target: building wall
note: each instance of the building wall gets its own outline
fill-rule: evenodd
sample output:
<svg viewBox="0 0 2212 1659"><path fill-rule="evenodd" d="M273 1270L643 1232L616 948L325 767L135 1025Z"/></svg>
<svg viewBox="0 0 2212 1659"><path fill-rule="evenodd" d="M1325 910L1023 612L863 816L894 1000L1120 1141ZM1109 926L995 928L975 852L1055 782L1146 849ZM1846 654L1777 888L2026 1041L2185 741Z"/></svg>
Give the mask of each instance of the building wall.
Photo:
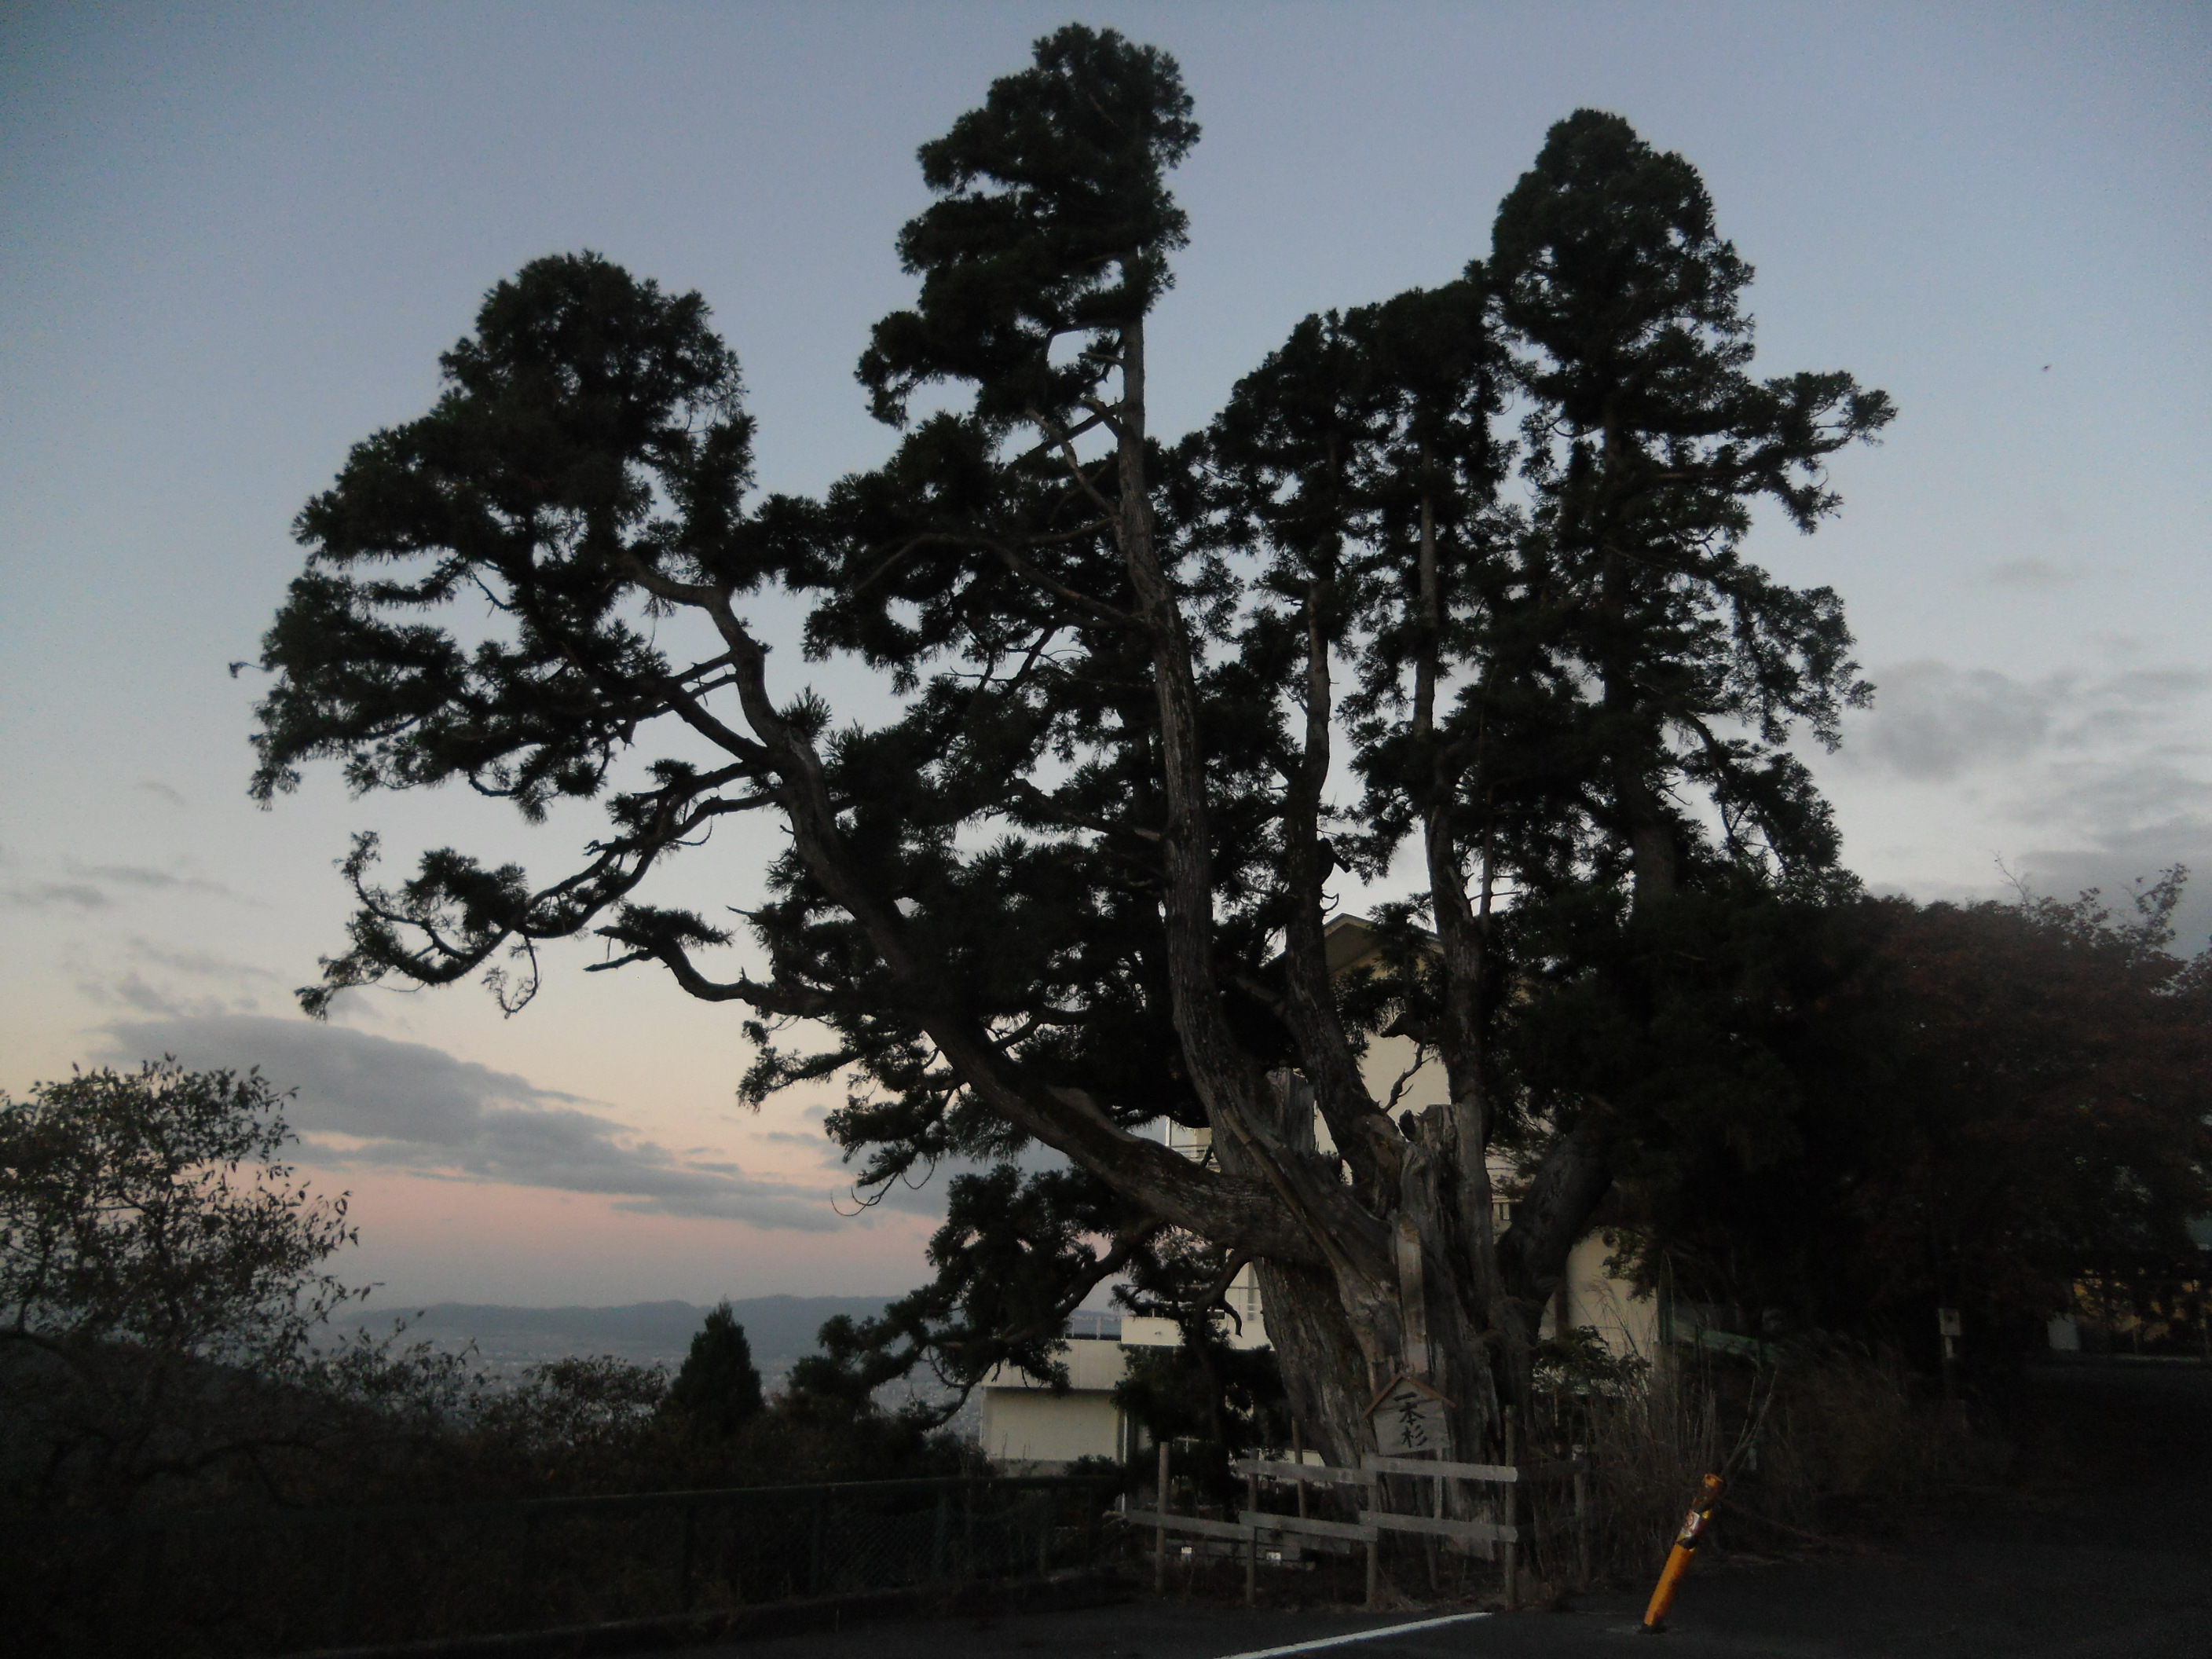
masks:
<svg viewBox="0 0 2212 1659"><path fill-rule="evenodd" d="M1046 1389L988 1389L984 1395L981 1440L984 1454L996 1464L1030 1468L1039 1465L1064 1465L1085 1455L1115 1459L1125 1455L1121 1415L1109 1394L1083 1391L1056 1396Z"/></svg>
<svg viewBox="0 0 2212 1659"><path fill-rule="evenodd" d="M1594 1328L1608 1350L1616 1356L1656 1358L1661 1336L1659 1303L1656 1297L1637 1295L1632 1284L1609 1276L1604 1266L1617 1247L1602 1233L1593 1233L1578 1241L1569 1254L1566 1272L1566 1322L1569 1329ZM1547 1315L1542 1334L1552 1335L1553 1317Z"/></svg>
<svg viewBox="0 0 2212 1659"><path fill-rule="evenodd" d="M1372 1038L1360 1066L1362 1080L1373 1099L1379 1103L1389 1100L1391 1090L1413 1063L1419 1050L1413 1039L1401 1035ZM1431 1056L1407 1082L1393 1113L1449 1103L1449 1080L1442 1061Z"/></svg>
<svg viewBox="0 0 2212 1659"><path fill-rule="evenodd" d="M1083 1456L1124 1458L1130 1449L1122 1443L1126 1427L1110 1395L1127 1370L1127 1358L1121 1342L1097 1340L1068 1341L1063 1357L1069 1373L1069 1391L1060 1395L1012 1368L1000 1366L983 1382L981 1439L983 1454L995 1463L1027 1468L1041 1465L1063 1465Z"/></svg>

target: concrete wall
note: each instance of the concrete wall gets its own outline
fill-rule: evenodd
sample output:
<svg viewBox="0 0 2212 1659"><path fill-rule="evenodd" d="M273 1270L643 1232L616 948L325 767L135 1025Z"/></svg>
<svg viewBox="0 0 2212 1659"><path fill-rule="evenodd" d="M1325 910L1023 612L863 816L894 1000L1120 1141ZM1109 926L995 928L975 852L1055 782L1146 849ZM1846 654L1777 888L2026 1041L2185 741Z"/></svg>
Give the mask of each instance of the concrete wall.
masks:
<svg viewBox="0 0 2212 1659"><path fill-rule="evenodd" d="M985 1392L981 1439L984 1454L995 1463L1030 1468L1040 1465L1064 1465L1085 1455L1114 1459L1122 1455L1121 1417L1109 1395L1086 1391L1056 1396L1045 1390L1005 1389Z"/></svg>
<svg viewBox="0 0 2212 1659"><path fill-rule="evenodd" d="M1060 1395L1012 1368L1000 1367L982 1384L981 1442L984 1455L996 1463L1026 1468L1065 1464L1084 1456L1118 1458L1126 1455L1121 1415L1110 1395L1127 1370L1127 1358L1120 1342L1080 1339L1068 1343L1063 1358L1069 1370L1070 1389Z"/></svg>

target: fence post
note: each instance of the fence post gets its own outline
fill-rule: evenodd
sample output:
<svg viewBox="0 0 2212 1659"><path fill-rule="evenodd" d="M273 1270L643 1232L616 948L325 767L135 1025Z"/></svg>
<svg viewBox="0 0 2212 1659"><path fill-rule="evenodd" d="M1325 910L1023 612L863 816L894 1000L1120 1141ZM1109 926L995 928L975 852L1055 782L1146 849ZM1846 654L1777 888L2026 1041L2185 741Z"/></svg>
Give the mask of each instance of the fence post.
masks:
<svg viewBox="0 0 2212 1659"><path fill-rule="evenodd" d="M808 1592L811 1596L821 1594L823 1577L823 1550L827 1492L817 1492L812 1508Z"/></svg>
<svg viewBox="0 0 2212 1659"><path fill-rule="evenodd" d="M1590 1580L1589 1522L1587 1502L1587 1475L1583 1467L1578 1460L1573 1468L1573 1522L1576 1534L1577 1590L1587 1591Z"/></svg>
<svg viewBox="0 0 2212 1659"><path fill-rule="evenodd" d="M1437 1558L1438 1538L1432 1534L1421 1534L1419 1538L1419 1546L1422 1553L1429 1590L1433 1595L1438 1591ZM1433 1515L1441 1516L1443 1494L1443 1478L1439 1475L1434 1478L1429 1504L1430 1510ZM1415 1475L1409 1478L1413 1495L1414 1508L1411 1513L1420 1513L1423 1502L1419 1481L1427 1477ZM1440 1450L1437 1455L1440 1461L1443 1455Z"/></svg>
<svg viewBox="0 0 2212 1659"><path fill-rule="evenodd" d="M941 1582L945 1577L950 1514L950 1494L948 1489L941 1485L939 1488L933 1528L932 1582Z"/></svg>
<svg viewBox="0 0 2212 1659"><path fill-rule="evenodd" d="M1247 1544L1245 1598L1248 1607L1256 1604L1256 1578L1259 1547L1256 1520ZM1260 1510L1259 1490L1259 1479L1256 1474L1247 1475L1248 1506L1255 1517Z"/></svg>
<svg viewBox="0 0 2212 1659"><path fill-rule="evenodd" d="M690 1610L693 1591L696 1504L688 1502L683 1506L678 1571L678 1611L686 1613Z"/></svg>
<svg viewBox="0 0 2212 1659"><path fill-rule="evenodd" d="M1037 1571L1041 1577L1049 1572L1054 1515L1054 1487L1048 1486L1040 1492L1041 1503L1040 1522L1037 1553Z"/></svg>
<svg viewBox="0 0 2212 1659"><path fill-rule="evenodd" d="M1518 1607L1517 1566L1518 1563L1518 1531L1522 1509L1520 1484L1517 1479L1507 1484L1505 1506L1508 1524L1516 1534L1505 1543L1504 1561L1504 1597L1507 1610L1515 1612ZM1509 1404L1504 1408L1505 1463L1509 1468L1518 1471L1516 1407Z"/></svg>
<svg viewBox="0 0 2212 1659"><path fill-rule="evenodd" d="M1158 1443L1158 1490L1156 1497L1156 1535L1154 1588L1156 1594L1164 1594L1165 1587L1167 1531L1164 1522L1168 1510L1170 1470L1170 1452L1168 1442L1164 1439Z"/></svg>

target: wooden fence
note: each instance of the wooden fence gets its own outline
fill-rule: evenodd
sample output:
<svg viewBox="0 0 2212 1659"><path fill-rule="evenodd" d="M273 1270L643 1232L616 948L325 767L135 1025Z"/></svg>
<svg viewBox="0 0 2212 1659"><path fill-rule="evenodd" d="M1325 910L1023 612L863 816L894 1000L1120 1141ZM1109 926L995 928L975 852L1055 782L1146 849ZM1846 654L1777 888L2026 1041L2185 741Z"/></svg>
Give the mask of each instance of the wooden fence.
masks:
<svg viewBox="0 0 2212 1659"><path fill-rule="evenodd" d="M1165 1509L1127 1510L1128 1523L1153 1530L1157 1584L1164 1584L1169 1533L1243 1547L1248 1601L1255 1599L1259 1557L1261 1547L1281 1548L1287 1559L1302 1547L1335 1553L1365 1549L1367 1598L1371 1604L1378 1590L1380 1541L1385 1531L1443 1539L1465 1553L1494 1562L1502 1552L1505 1596L1509 1606L1517 1605L1520 1528L1517 1497L1523 1473L1516 1467L1367 1454L1358 1468L1267 1459L1239 1460L1231 1467L1246 1482L1246 1504L1235 1521L1176 1514ZM1309 1515L1309 1486L1357 1487L1361 1497L1357 1522L1332 1521ZM1418 1510L1392 1509L1387 1476L1428 1483ZM1261 1508L1261 1483L1294 1488L1296 1512L1285 1514ZM1450 1490L1455 1486L1477 1488L1455 1504Z"/></svg>

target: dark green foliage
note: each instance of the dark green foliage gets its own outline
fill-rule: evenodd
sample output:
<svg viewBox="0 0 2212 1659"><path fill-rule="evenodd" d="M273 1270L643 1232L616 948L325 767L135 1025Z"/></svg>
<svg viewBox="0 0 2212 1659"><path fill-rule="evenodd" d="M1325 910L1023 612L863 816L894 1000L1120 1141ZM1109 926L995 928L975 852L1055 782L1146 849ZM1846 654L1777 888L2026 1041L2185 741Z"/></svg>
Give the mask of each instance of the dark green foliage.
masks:
<svg viewBox="0 0 2212 1659"><path fill-rule="evenodd" d="M903 269L922 279L917 307L882 319L858 371L879 419L902 422L915 389L944 380L968 380L976 386L975 416L988 425L1073 410L1107 377L1111 359L1101 351L1052 361L1056 343L1112 327L1149 311L1172 281L1165 257L1185 245L1187 217L1162 183L1200 136L1175 60L1156 48L1133 46L1115 32L1070 24L1036 43L1034 67L994 82L984 103L919 151L924 180L940 199L903 227L897 242Z"/></svg>
<svg viewBox="0 0 2212 1659"><path fill-rule="evenodd" d="M664 1371L609 1356L579 1356L533 1366L511 1388L485 1393L464 1422L471 1449L495 1466L507 1464L510 1476L526 1472L533 1483L552 1487L605 1483L643 1449L672 1394Z"/></svg>
<svg viewBox="0 0 2212 1659"><path fill-rule="evenodd" d="M751 419L741 411L736 359L712 332L697 295L668 297L592 254L537 260L487 296L475 332L441 358L447 389L429 415L357 445L335 488L310 501L295 531L315 552L264 643L264 663L284 671L263 705L254 792L263 800L295 786L303 761L342 757L354 789L417 787L460 779L538 820L555 798L600 795L649 688L665 688L672 669L642 618L623 614L635 565L676 562L752 587L765 564L736 511L750 472ZM526 963L530 940L567 935L629 890L659 847L712 821L691 804L711 783L672 758L653 768L653 784L610 802L615 829L587 874L534 896L514 866L489 869L450 849L433 854L400 892L365 891L351 949L305 1000L316 1011L345 985L370 982L394 966L441 982L468 973L512 938ZM513 629L469 646L426 617L491 587ZM445 950L410 949L404 931L434 918L448 928ZM534 963L514 987L495 965L492 981L516 1006L535 988ZM346 868L362 887L377 842L363 836Z"/></svg>
<svg viewBox="0 0 2212 1659"><path fill-rule="evenodd" d="M1195 1463L1207 1487L1218 1495L1234 1492L1228 1464L1236 1459L1289 1444L1291 1418L1276 1355L1268 1348L1234 1348L1215 1336L1181 1346L1133 1349L1127 1374L1112 1395L1117 1407L1145 1428L1148 1439L1195 1443ZM1192 1460L1185 1459L1177 1467L1189 1468Z"/></svg>
<svg viewBox="0 0 2212 1659"><path fill-rule="evenodd" d="M1127 1374L1114 1393L1115 1403L1153 1440L1195 1441L1197 1466L1206 1485L1218 1493L1228 1491L1228 1462L1258 1449L1285 1446L1291 1439L1291 1416L1277 1357L1271 1348L1237 1346L1232 1338L1248 1335L1241 1315L1224 1298L1243 1261L1176 1239L1142 1265L1116 1292L1115 1301L1133 1316L1170 1318L1181 1332L1178 1346L1130 1348Z"/></svg>
<svg viewBox="0 0 2212 1659"><path fill-rule="evenodd" d="M1747 267L1717 233L1702 181L1682 157L1653 152L1620 118L1586 110L1559 124L1499 210L1486 270L1521 413L1514 514L1476 516L1462 552L1440 536L1433 611L1378 630L1357 714L1371 823L1424 831L1435 900L1386 917L1405 969L1427 969L1407 925L1431 917L1444 939L1443 986L1412 991L1399 1012L1401 1028L1436 1042L1453 1068L1455 1091L1487 1088L1490 1135L1522 1151L1537 1196L1578 1192L1593 1203L1608 1176L1662 1188L1684 1146L1712 1125L1759 1165L1787 1162L1808 1090L1798 1020L1808 978L1804 929L1851 889L1829 811L1788 745L1799 731L1832 745L1842 709L1867 700L1835 592L1785 588L1741 555L1757 501L1771 498L1805 532L1836 510L1826 458L1887 424L1889 402L1839 374L1753 380ZM1394 714L1408 665L1433 651L1439 687L1431 727ZM1546 1276L1536 1234L1517 1225L1499 1244L1505 1272ZM1482 872L1457 916L1438 858Z"/></svg>
<svg viewBox="0 0 2212 1659"><path fill-rule="evenodd" d="M668 1391L668 1406L702 1432L724 1438L738 1431L761 1411L763 1401L761 1377L753 1362L748 1340L726 1298L709 1312Z"/></svg>
<svg viewBox="0 0 2212 1659"><path fill-rule="evenodd" d="M1682 157L1653 152L1620 118L1584 110L1553 128L1536 163L1500 205L1491 276L1504 326L1528 348L1518 374L1531 404L1522 424L1522 467L1533 496L1528 576L1552 597L1545 647L1552 673L1586 677L1592 689L1556 740L1569 744L1603 879L1621 856L1663 890L1679 866L1764 858L1784 878L1815 876L1835 864L1836 834L1803 767L1780 748L1796 725L1832 747L1842 708L1866 702L1838 598L1832 589L1790 590L1740 556L1755 501L1771 498L1805 532L1838 508L1823 466L1827 456L1878 433L1893 415L1888 398L1838 373L1751 380L1752 324L1741 302L1752 270L1718 234L1703 181ZM1711 836L1674 797L1680 789L1711 802L1719 834Z"/></svg>
<svg viewBox="0 0 2212 1659"><path fill-rule="evenodd" d="M41 1507L128 1508L149 1488L205 1489L251 1468L258 1449L331 1428L309 1389L323 1377L309 1341L321 1321L350 1293L321 1267L352 1237L343 1200L315 1198L281 1158L290 1134L281 1116L283 1097L256 1073L192 1073L165 1060L126 1074L106 1070L33 1086L26 1102L0 1097L0 1390L10 1421L5 1478L10 1498Z"/></svg>
<svg viewBox="0 0 2212 1659"><path fill-rule="evenodd" d="M1132 1266L1154 1261L1153 1229L1129 1221L1105 1184L1079 1170L1025 1173L1010 1164L955 1177L947 1185L947 1219L933 1237L927 1253L936 1279L865 1322L836 1320L823 1329L823 1355L803 1360L794 1372L794 1384L860 1399L925 1361L940 1382L957 1391L954 1403L999 1364L1010 1364L1041 1380L1064 1385L1066 1370L1057 1352L1070 1315L1092 1291ZM1113 1242L1103 1254L1093 1244L1101 1237Z"/></svg>
<svg viewBox="0 0 2212 1659"><path fill-rule="evenodd" d="M292 1135L281 1114L285 1097L256 1073L190 1072L166 1059L127 1073L105 1070L34 1085L27 1102L0 1097L0 1309L13 1341L39 1345L119 1341L212 1362L283 1363L299 1353L306 1333L350 1294L320 1266L356 1235L346 1222L346 1198L317 1199L281 1157Z"/></svg>
<svg viewBox="0 0 2212 1659"><path fill-rule="evenodd" d="M905 716L878 730L827 732L825 711L803 701L781 714L816 738L836 834L933 967L933 999L980 1027L1012 1031L1011 1053L1039 1081L1087 1089L1117 1121L1203 1115L1174 1063L1145 840L1159 811L1144 774L1153 720L1141 653L1091 606L1038 585L1018 549L1042 538L1068 585L1131 603L1092 503L1054 480L1053 459L1002 455L990 413L921 422L884 472L843 481L819 505L769 501L749 521L732 516L748 469L734 362L707 330L697 295L672 298L590 259L541 261L489 296L476 336L446 359L449 392L427 419L369 441L298 526L313 554L264 655L281 681L264 708L262 793L285 787L297 762L343 749L361 787L409 787L458 775L535 808L556 788L605 795L613 821L587 871L534 890L520 872L439 851L397 890L371 884L376 841L364 836L346 868L363 899L349 951L307 1000L390 974L445 982L482 968L512 1006L534 985L533 941L595 927L629 961L661 960L698 994L744 997L763 1017L747 1096L845 1072L860 1081L833 1125L872 1191L949 1155L1008 1156L1025 1142L943 1071L915 1001L848 906L796 854L778 864L751 921L769 954L763 978L716 986L690 965L729 936L705 917L625 901L652 865L732 812L790 804L774 764L706 706L732 672L673 665L651 643L654 582L723 584L740 592L767 574L815 597L809 649L857 652L910 696ZM869 361L902 386L974 368L928 355L1036 271L1006 237L1041 225L1056 270L1046 313L1010 312L993 355L1014 396L1073 399L1080 386L1046 364L1065 325L1102 326L1159 291L1166 267L1135 268L1182 235L1158 176L1194 138L1171 61L1112 36L1065 30L930 154L946 200L910 228L905 246L927 277L921 310L887 328ZM736 744L715 768L666 757L632 786L606 768L656 714ZM490 590L517 637L465 651L455 635L416 622L466 584ZM1060 1240L1045 1260L1083 1272L1081 1228L1109 1214L1099 1183L1058 1177L1033 1190L1083 1198L1045 1229ZM1051 1297L997 1348L1048 1367ZM333 573L434 550L414 580L357 585ZM785 1054L769 1020L804 1016L833 1040L820 1052ZM1056 216L1104 198L1122 203L1107 231L1055 231ZM466 449L499 487L462 487L440 459ZM635 388L619 419L573 389ZM578 698L597 704L582 726L556 729ZM561 439L562 467L537 465L547 433ZM1256 967L1266 945L1256 930L1241 948ZM1145 1227L1109 1217L1138 1249Z"/></svg>

